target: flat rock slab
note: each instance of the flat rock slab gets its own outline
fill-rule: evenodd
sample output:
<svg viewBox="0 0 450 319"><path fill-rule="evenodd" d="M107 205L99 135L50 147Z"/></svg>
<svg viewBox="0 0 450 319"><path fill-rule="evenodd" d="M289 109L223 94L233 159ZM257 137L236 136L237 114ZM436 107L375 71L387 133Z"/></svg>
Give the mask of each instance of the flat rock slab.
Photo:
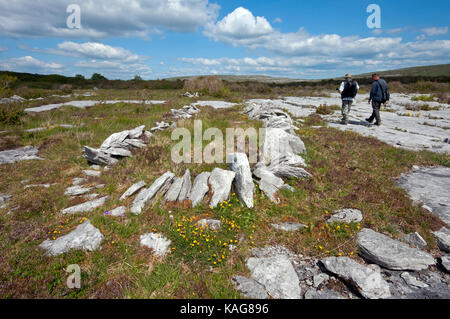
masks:
<svg viewBox="0 0 450 319"><path fill-rule="evenodd" d="M168 202L173 202L177 201L178 198L182 187L183 185L183 179L181 178L175 178L173 182L169 188L165 195L164 200Z"/></svg>
<svg viewBox="0 0 450 319"><path fill-rule="evenodd" d="M389 298L391 295L388 283L383 279L379 270L377 271L367 266L360 264L353 260L347 257L329 257L321 260L322 263L328 271L334 274L353 285L365 298L374 299Z"/></svg>
<svg viewBox="0 0 450 319"><path fill-rule="evenodd" d="M126 211L126 207L124 206L120 206L114 209L109 212L109 215L116 217L121 217L125 216Z"/></svg>
<svg viewBox="0 0 450 319"><path fill-rule="evenodd" d="M67 188L64 194L64 195L69 196L78 196L86 194L90 192L93 188L94 187L90 187L86 188L76 185L77 186L74 186Z"/></svg>
<svg viewBox="0 0 450 319"><path fill-rule="evenodd" d="M297 231L307 226L305 225L300 223L290 222L282 222L284 223L275 224L271 224L272 227L278 230L289 232Z"/></svg>
<svg viewBox="0 0 450 319"><path fill-rule="evenodd" d="M87 176L94 177L99 177L101 175L101 171L91 170L83 170L83 174Z"/></svg>
<svg viewBox="0 0 450 319"><path fill-rule="evenodd" d="M172 172L168 171L162 175L162 176L155 180L153 184L147 189L142 189L135 198L132 205L131 210L132 213L138 215L142 213L142 211L147 203L154 198L157 193L163 188L167 186L172 181L175 176Z"/></svg>
<svg viewBox="0 0 450 319"><path fill-rule="evenodd" d="M228 199L230 194L232 183L234 179L236 174L232 171L224 170L219 168L215 168L212 172L209 181L213 194L210 203L210 207L216 207L219 203L224 201Z"/></svg>
<svg viewBox="0 0 450 319"><path fill-rule="evenodd" d="M24 147L23 147L12 150L1 151L0 154L0 165L4 164L8 164L15 163L19 161L30 160L44 160L36 155L39 151L37 147L31 146L26 146Z"/></svg>
<svg viewBox="0 0 450 319"><path fill-rule="evenodd" d="M57 109L63 106L73 106L79 108L85 108L94 106L100 104L114 104L119 103L138 104L142 104L144 101L132 100L109 100L105 101L85 100L80 100L78 101L72 101L63 103L43 105L38 107L27 108L23 111L30 113L37 113ZM145 104L163 104L166 102L164 101L151 100L153 101L145 101Z"/></svg>
<svg viewBox="0 0 450 319"><path fill-rule="evenodd" d="M450 229L443 227L438 231L432 233L436 239L437 244L439 248L443 251L448 252L450 252Z"/></svg>
<svg viewBox="0 0 450 319"><path fill-rule="evenodd" d="M204 172L200 174L194 179L194 181L193 186L192 186L190 194L189 199L192 203L192 207L195 207L202 202L206 194L208 193L209 189L208 181L210 177L211 173L209 172Z"/></svg>
<svg viewBox="0 0 450 319"><path fill-rule="evenodd" d="M427 243L419 233L415 232L414 233L410 233L402 237L402 241L403 241L413 247L420 248L420 249L425 247L426 245L427 247Z"/></svg>
<svg viewBox="0 0 450 319"><path fill-rule="evenodd" d="M270 296L275 299L301 299L301 289L299 285L298 277L292 264L286 255L277 255L275 256L262 258L252 257L248 259L247 266L250 270L252 279L259 283L264 287L268 294Z"/></svg>
<svg viewBox="0 0 450 319"><path fill-rule="evenodd" d="M165 237L161 234L157 233L149 233L140 236L140 245L143 246L150 248L153 250L154 254L160 257L164 257L168 252L171 241Z"/></svg>
<svg viewBox="0 0 450 319"><path fill-rule="evenodd" d="M249 162L246 153L233 153L228 155L228 159L230 170L236 173L234 181L237 197L249 208L253 208L254 206L253 200L254 186L252 175Z"/></svg>
<svg viewBox="0 0 450 319"><path fill-rule="evenodd" d="M188 168L185 172L185 173L182 178L183 183L182 184L178 197L178 201L181 202L182 202L188 199L192 187L190 171Z"/></svg>
<svg viewBox="0 0 450 319"><path fill-rule="evenodd" d="M263 286L254 280L243 276L233 276L231 280L235 287L244 297L254 299L268 299L268 296Z"/></svg>
<svg viewBox="0 0 450 319"><path fill-rule="evenodd" d="M74 230L68 234L61 237L55 240L47 240L40 244L39 247L46 250L48 252L45 254L52 256L56 256L64 253L72 249L79 250L83 250L92 251L98 249L104 237L100 231L91 224L88 219L81 224Z"/></svg>
<svg viewBox="0 0 450 319"><path fill-rule="evenodd" d="M411 248L406 244L395 240L385 235L379 233L367 228L365 228L359 232L357 242L363 257L383 267L394 270L413 270L418 271L429 268L427 267L435 264L434 258L429 254L416 248Z"/></svg>
<svg viewBox="0 0 450 319"><path fill-rule="evenodd" d="M450 167L432 167L430 168L422 168L402 176L398 181L398 185L407 191L413 201L418 202L423 202L427 207L431 208L431 212L438 217L448 225L450 226L450 198L449 194L450 186Z"/></svg>
<svg viewBox="0 0 450 319"><path fill-rule="evenodd" d="M363 217L363 216L360 210L354 209L343 209L338 211L334 214L328 219L327 223L344 223L349 224L353 222L357 223L362 221Z"/></svg>
<svg viewBox="0 0 450 319"><path fill-rule="evenodd" d="M62 214L67 214L82 213L92 211L99 207L103 206L108 199L109 199L109 196L105 196L100 198L89 201L78 205L67 208L62 211Z"/></svg>
<svg viewBox="0 0 450 319"><path fill-rule="evenodd" d="M140 181L134 184L125 191L119 199L121 201L122 201L129 197L133 195L146 186L146 184L144 181Z"/></svg>
<svg viewBox="0 0 450 319"><path fill-rule="evenodd" d="M230 108L235 106L238 104L229 102L221 101L200 101L198 102L192 104L192 105L197 107L206 106L210 106L216 109Z"/></svg>
<svg viewBox="0 0 450 319"><path fill-rule="evenodd" d="M450 254L446 254L441 257L441 265L445 268L447 272L450 272Z"/></svg>

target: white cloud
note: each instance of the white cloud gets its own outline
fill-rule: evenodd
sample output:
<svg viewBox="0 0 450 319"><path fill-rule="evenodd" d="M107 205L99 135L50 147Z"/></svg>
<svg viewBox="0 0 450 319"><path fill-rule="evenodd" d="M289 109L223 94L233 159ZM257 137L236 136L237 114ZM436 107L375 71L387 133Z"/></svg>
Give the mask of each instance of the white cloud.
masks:
<svg viewBox="0 0 450 319"><path fill-rule="evenodd" d="M8 50L8 47L4 46L0 46L0 52L3 52Z"/></svg>
<svg viewBox="0 0 450 319"><path fill-rule="evenodd" d="M61 71L64 67L63 65L58 63L52 62L47 62L39 60L31 56L23 56L25 57L13 58L5 60L0 60L0 69L13 71L24 72L45 72L45 73Z"/></svg>
<svg viewBox="0 0 450 319"><path fill-rule="evenodd" d="M281 23L284 21L280 18L278 17L274 19L274 23Z"/></svg>
<svg viewBox="0 0 450 319"><path fill-rule="evenodd" d="M141 57L121 47L114 47L100 43L96 42L77 43L68 41L58 44L58 50L47 50L51 53L53 53L73 56L80 57L97 59L118 60L125 62L134 62L139 61Z"/></svg>
<svg viewBox="0 0 450 319"><path fill-rule="evenodd" d="M420 30L428 36L431 36L444 35L448 33L448 27L429 27L431 28L427 28Z"/></svg>
<svg viewBox="0 0 450 319"><path fill-rule="evenodd" d="M74 0L42 0L38 1L32 0L0 0L0 35L12 37L85 37L96 38L114 36L132 36L147 37L151 34L160 33L160 29L184 32L194 32L200 27L216 20L218 11L220 7L216 4L210 3L206 0L131 0L127 1L121 0L84 0L79 3L81 10L81 29L67 29L66 20L69 15L66 11L67 6Z"/></svg>
<svg viewBox="0 0 450 319"><path fill-rule="evenodd" d="M210 23L204 33L218 41L233 43L236 40L255 39L272 33L273 29L269 22L264 17L254 16L247 8L239 7L216 23Z"/></svg>

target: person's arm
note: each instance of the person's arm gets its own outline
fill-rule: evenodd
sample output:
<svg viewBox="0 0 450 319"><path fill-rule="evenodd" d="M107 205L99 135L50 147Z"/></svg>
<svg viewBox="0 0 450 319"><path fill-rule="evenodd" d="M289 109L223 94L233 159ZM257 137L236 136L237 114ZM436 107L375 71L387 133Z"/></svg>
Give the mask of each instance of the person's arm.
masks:
<svg viewBox="0 0 450 319"><path fill-rule="evenodd" d="M342 82L338 91L339 91L340 95L343 91L345 86L345 84L346 83Z"/></svg>
<svg viewBox="0 0 450 319"><path fill-rule="evenodd" d="M369 104L370 104L376 92L377 86L376 88L376 84L377 83L373 82L370 93L369 98Z"/></svg>

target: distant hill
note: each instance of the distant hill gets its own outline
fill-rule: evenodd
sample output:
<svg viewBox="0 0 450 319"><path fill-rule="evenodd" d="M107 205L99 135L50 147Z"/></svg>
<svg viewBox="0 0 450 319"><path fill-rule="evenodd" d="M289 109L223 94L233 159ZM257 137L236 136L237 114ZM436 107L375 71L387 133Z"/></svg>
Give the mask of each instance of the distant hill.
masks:
<svg viewBox="0 0 450 319"><path fill-rule="evenodd" d="M376 71L359 75L355 75L354 78L358 78L369 77L374 73L378 73L384 77L400 77L404 76L413 77L450 77L450 64L442 64L440 65L424 66L404 68L400 69L384 71Z"/></svg>
<svg viewBox="0 0 450 319"><path fill-rule="evenodd" d="M248 81L251 82L274 83L289 83L296 82L311 81L309 80L293 79L291 78L275 77L260 75L204 75L205 77L209 76L213 76L219 79L224 80L230 82L244 82ZM193 78L202 77L200 76L186 76L182 77L178 77L168 78L165 80L187 80Z"/></svg>

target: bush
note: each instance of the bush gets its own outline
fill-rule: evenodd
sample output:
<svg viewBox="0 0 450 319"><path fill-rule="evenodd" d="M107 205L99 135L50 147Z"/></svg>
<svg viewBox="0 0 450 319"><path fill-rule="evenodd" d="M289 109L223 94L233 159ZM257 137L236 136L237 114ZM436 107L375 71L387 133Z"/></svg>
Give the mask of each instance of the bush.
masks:
<svg viewBox="0 0 450 319"><path fill-rule="evenodd" d="M7 125L16 125L21 124L22 120L21 119L24 114L23 110L17 108L11 105L3 105L0 109L0 123Z"/></svg>
<svg viewBox="0 0 450 319"><path fill-rule="evenodd" d="M214 76L209 77L203 77L193 78L185 81L184 86L184 90L195 92L199 92L206 95L210 95L216 97L227 97L229 94L229 90L226 88L221 80Z"/></svg>
<svg viewBox="0 0 450 319"><path fill-rule="evenodd" d="M326 105L321 105L316 109L316 113L319 114L324 115L328 115L334 113L335 110L340 110L340 107L335 105L329 106L325 104Z"/></svg>

